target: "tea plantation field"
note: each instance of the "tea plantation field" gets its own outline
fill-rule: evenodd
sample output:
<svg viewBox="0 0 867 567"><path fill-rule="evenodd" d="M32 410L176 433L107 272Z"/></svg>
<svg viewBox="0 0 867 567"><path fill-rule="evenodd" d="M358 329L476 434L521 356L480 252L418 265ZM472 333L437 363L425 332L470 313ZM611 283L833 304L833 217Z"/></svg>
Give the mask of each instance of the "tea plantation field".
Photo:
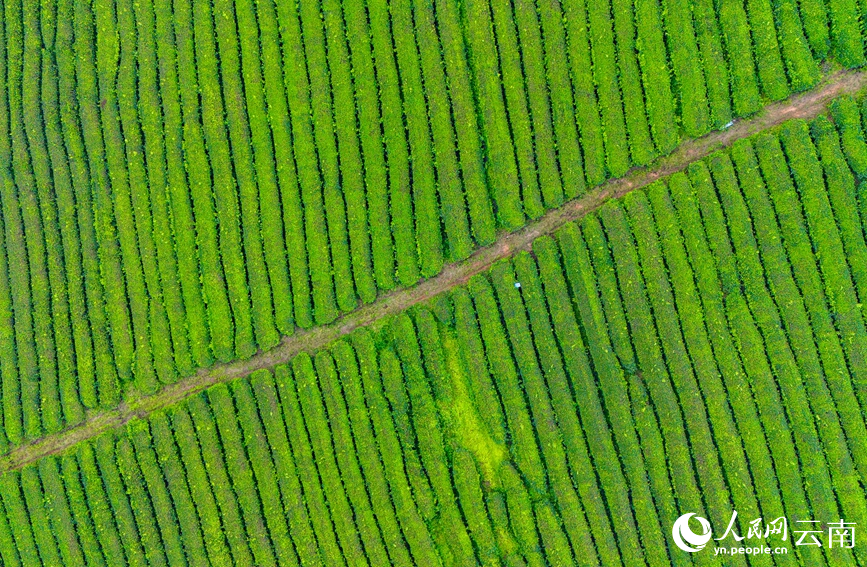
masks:
<svg viewBox="0 0 867 567"><path fill-rule="evenodd" d="M867 154L854 100L846 98L831 105L839 130L826 118L789 122L777 131L745 140L567 226L461 286L370 329L364 328L322 350L197 394L181 404L0 477L0 555L8 565L572 565L680 565L692 562L668 537L669 526L686 509L724 526L735 508L745 521L756 516L821 517L867 523L867 503L859 481L867 472L864 363L865 325L859 302L865 291L865 189L851 172ZM797 547L781 562L755 556L750 565L863 565L864 551Z"/></svg>
<svg viewBox="0 0 867 567"><path fill-rule="evenodd" d="M679 171L604 204L517 252L504 248L494 265L425 301L283 361L270 354L285 338L340 324L359 308L396 300L490 245L637 168L653 168L685 142L728 128L772 105L785 117L789 96L830 85L865 63L867 0L0 0L0 469L0 565L93 566L452 566L867 565L867 546L796 546L798 521L867 523L867 104L861 95L836 97L818 117L796 118L681 165ZM746 536L754 518L788 518L788 553L725 556L711 548L689 554L671 535L675 520L690 512L710 521L716 539L737 510L730 528ZM90 424L179 383L190 386L180 402L125 418L107 432ZM212 369L245 360L255 371L200 391ZM38 448L73 432L77 440L62 451Z"/></svg>
<svg viewBox="0 0 867 567"><path fill-rule="evenodd" d="M397 286L410 286L495 239L498 230L514 229L607 179L674 149L682 138L701 135L819 81L823 61L850 67L865 62L858 3L854 0L806 0L798 11L794 0L709 1L517 2L513 6L476 0L278 2L184 0L143 2L26 1L4 3L0 101L4 255L0 291L0 343L15 355L3 363L3 424L10 447L81 421L88 409L114 407L130 388L147 394L200 368L267 350L296 328L323 324Z"/></svg>

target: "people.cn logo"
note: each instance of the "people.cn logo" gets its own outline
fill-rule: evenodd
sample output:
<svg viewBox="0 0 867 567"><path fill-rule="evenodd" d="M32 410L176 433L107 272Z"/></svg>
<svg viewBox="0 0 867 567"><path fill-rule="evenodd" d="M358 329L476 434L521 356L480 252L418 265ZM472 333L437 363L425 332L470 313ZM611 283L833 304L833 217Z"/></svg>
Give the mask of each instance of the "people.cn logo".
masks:
<svg viewBox="0 0 867 567"><path fill-rule="evenodd" d="M710 540L712 536L710 523L705 518L697 516L693 513L689 513L679 517L675 522L672 529L672 536L676 545L682 550L688 552L696 552L702 550ZM692 531L689 525L689 519L694 516L701 528L702 533L698 534Z"/></svg>

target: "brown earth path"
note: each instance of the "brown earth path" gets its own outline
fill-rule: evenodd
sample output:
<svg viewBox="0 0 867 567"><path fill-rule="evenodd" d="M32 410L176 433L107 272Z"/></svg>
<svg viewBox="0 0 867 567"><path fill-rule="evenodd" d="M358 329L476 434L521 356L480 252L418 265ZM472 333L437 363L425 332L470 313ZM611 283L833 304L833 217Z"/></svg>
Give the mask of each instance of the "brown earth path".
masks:
<svg viewBox="0 0 867 567"><path fill-rule="evenodd" d="M330 325L298 331L267 352L261 352L249 359L210 367L150 395L124 401L112 410L97 411L80 424L21 446L0 458L0 474L22 467L46 455L57 453L138 417L144 417L156 410L173 405L215 384L246 376L258 369L267 368L289 361L301 351L315 351L361 327L368 325L429 299L442 292L462 284L497 261L531 245L534 240L598 208L610 199L619 197L684 168L690 163L734 142L793 118L811 118L821 113L832 98L845 93L853 94L867 87L867 70L834 72L815 88L766 107L754 116L740 120L727 129L683 142L672 154L655 160L650 166L633 169L623 177L611 180L554 210L514 232L500 234L496 242L478 250L463 261L446 266L440 274L410 288L399 289L380 296L376 301L342 317Z"/></svg>

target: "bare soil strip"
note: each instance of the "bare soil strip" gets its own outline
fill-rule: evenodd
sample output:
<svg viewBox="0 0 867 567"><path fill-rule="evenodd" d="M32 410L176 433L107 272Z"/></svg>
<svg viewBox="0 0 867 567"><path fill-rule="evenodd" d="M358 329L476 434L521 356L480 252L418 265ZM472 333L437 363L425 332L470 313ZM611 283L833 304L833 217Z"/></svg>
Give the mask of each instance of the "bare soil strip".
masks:
<svg viewBox="0 0 867 567"><path fill-rule="evenodd" d="M22 467L46 455L57 453L137 418L144 418L152 412L173 405L215 384L246 376L258 369L269 368L289 361L301 351L315 351L361 327L369 325L464 283L472 276L486 269L499 259L508 257L519 250L528 249L537 237L551 233L568 222L579 219L611 199L619 197L685 168L689 164L741 139L794 118L810 119L823 112L830 100L844 93L853 94L867 87L867 71L842 71L830 75L816 88L768 106L754 116L739 121L727 129L710 133L702 138L684 141L673 154L658 159L648 167L632 169L625 177L611 180L554 210L514 232L501 234L495 243L480 249L463 261L446 266L440 274L413 287L396 290L380 296L375 302L343 316L332 324L308 330L299 330L292 336L284 337L280 345L266 352L261 352L249 359L202 369L195 374L167 387L152 395L126 400L111 410L94 412L82 423L18 447L0 459L0 474Z"/></svg>

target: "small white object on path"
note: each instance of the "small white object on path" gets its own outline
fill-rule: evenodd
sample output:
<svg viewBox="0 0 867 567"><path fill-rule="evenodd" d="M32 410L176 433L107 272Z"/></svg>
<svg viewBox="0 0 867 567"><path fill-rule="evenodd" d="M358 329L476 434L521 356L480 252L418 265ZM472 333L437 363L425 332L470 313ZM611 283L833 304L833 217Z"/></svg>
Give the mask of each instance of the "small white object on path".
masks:
<svg viewBox="0 0 867 567"><path fill-rule="evenodd" d="M515 282L514 286L516 287L514 288L521 288L521 284L519 282Z"/></svg>

